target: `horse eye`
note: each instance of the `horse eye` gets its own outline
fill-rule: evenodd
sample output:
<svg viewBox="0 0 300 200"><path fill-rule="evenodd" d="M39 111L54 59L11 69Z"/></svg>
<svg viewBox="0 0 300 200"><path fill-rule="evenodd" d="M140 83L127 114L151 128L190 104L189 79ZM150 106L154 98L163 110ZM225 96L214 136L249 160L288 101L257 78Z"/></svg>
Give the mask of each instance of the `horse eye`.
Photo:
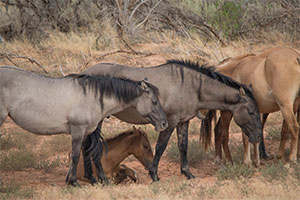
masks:
<svg viewBox="0 0 300 200"><path fill-rule="evenodd" d="M143 146L146 150L148 147L147 145L143 145Z"/></svg>

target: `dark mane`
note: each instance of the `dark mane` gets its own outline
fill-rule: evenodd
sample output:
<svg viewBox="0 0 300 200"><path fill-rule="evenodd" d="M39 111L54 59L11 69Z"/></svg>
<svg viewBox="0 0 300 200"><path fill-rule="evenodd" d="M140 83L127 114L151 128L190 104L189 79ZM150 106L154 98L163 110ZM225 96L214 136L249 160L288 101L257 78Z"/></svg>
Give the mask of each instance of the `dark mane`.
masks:
<svg viewBox="0 0 300 200"><path fill-rule="evenodd" d="M72 78L77 80L79 84L83 89L84 93L86 94L87 89L92 89L96 95L100 94L100 102L103 107L103 95L110 96L114 95L120 102L128 103L134 99L142 94L142 90L139 86L141 83L141 81L135 81L122 77L100 76L81 74L71 74L65 77L68 78ZM154 93L158 96L160 91L153 84L147 83L148 87L152 89Z"/></svg>
<svg viewBox="0 0 300 200"><path fill-rule="evenodd" d="M240 87L242 87L248 96L254 100L256 100L255 99L252 92L251 92L247 86L234 80L231 78L221 74L221 73L213 71L215 70L215 67L212 66L200 65L198 63L190 61L173 60L169 60L168 62L167 60L167 64L174 64L194 70L206 75L207 76L220 82L228 86L236 89L240 89Z"/></svg>
<svg viewBox="0 0 300 200"><path fill-rule="evenodd" d="M113 142L117 140L119 140L130 135L133 135L134 134L134 130L132 129L128 129L130 130L127 130L111 138L104 140L109 143L109 142ZM148 138L146 133L143 131L139 129L138 130L141 134L142 135L146 137L147 138Z"/></svg>

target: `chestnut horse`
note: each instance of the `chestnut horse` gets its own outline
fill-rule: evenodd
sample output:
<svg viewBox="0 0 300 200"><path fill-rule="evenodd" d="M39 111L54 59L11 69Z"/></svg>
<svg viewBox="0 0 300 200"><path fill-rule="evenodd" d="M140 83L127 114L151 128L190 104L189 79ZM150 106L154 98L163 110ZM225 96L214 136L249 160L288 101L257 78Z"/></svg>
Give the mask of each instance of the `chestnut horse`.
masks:
<svg viewBox="0 0 300 200"><path fill-rule="evenodd" d="M142 163L145 168L149 168L151 166L153 158L153 152L149 141L146 133L140 129L134 128L121 133L116 136L116 137L106 140L107 145L107 149L103 149L104 151L101 157L101 162L105 175L116 183L121 183L124 179L128 177L135 182L137 178L135 171L125 165L119 165L123 160L132 154L136 158ZM79 180L88 181L90 180L84 177L84 165L83 158L81 155L78 163L77 176ZM96 169L94 165L92 165L94 175L96 175ZM102 145L98 143L97 145Z"/></svg>
<svg viewBox="0 0 300 200"><path fill-rule="evenodd" d="M259 110L262 113L270 113L280 110L284 119L283 128L278 156L282 158L284 157L284 150L287 139L287 128L291 135L291 148L289 156L289 160L295 162L297 159L297 149L299 126L294 114L298 108L297 104L294 106L295 101L299 94L300 82L300 54L291 48L279 47L274 47L257 54L251 54L238 57L225 59L219 65L215 67L215 71L219 72L234 79L235 80L245 84L252 84L253 89L253 93L258 104ZM222 154L221 146L223 146L225 154L227 160L232 161L228 145L229 135L229 126L232 116L231 112L225 111L221 111L221 116L215 128L215 138L216 158L221 160ZM244 163L248 164L251 163L250 150L247 140L243 133L244 151ZM258 147L256 145L254 153L256 165L259 165ZM208 131L200 132L207 134L201 137L205 142L209 142L210 132ZM265 122L267 115L265 114L263 122Z"/></svg>

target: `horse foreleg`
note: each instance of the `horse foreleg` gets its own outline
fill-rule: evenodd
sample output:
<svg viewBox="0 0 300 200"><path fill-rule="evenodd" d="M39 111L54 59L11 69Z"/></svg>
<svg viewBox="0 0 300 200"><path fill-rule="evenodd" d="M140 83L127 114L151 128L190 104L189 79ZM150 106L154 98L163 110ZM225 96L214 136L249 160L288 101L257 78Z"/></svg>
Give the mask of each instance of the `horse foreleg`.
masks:
<svg viewBox="0 0 300 200"><path fill-rule="evenodd" d="M84 135L85 131L85 128L79 126L75 126L71 125L71 127L72 146L71 161L68 174L67 175L66 180L67 184L74 186L78 186L76 174L78 162L79 160L80 152Z"/></svg>
<svg viewBox="0 0 300 200"><path fill-rule="evenodd" d="M168 128L165 130L161 132L160 132L158 140L156 146L155 155L152 164L151 168L149 170L149 174L151 177L153 181L159 181L159 178L157 174L157 170L160 159L164 151L165 150L170 137L175 127L171 127L170 124L169 124Z"/></svg>
<svg viewBox="0 0 300 200"><path fill-rule="evenodd" d="M180 152L180 156L181 172L183 174L189 179L194 178L194 177L190 171L188 165L187 155L188 145L188 131L189 121L184 122L180 123L177 125L177 129L178 147Z"/></svg>
<svg viewBox="0 0 300 200"><path fill-rule="evenodd" d="M266 152L265 148L264 137L262 137L262 140L259 145L259 152L260 158L264 159L268 159L269 157L269 156ZM269 113L266 113L262 114L262 126L264 130L264 126L266 122L267 118L269 115Z"/></svg>
<svg viewBox="0 0 300 200"><path fill-rule="evenodd" d="M227 162L228 160L232 165L233 163L233 162L230 151L229 146L229 132L230 122L233 116L231 112L227 111L222 111L222 117L220 118L221 122L219 129L220 129L222 136L222 145Z"/></svg>
<svg viewBox="0 0 300 200"><path fill-rule="evenodd" d="M254 165L257 167L261 166L260 165L260 159L259 148L260 144L257 143L253 145L254 147Z"/></svg>
<svg viewBox="0 0 300 200"><path fill-rule="evenodd" d="M242 135L244 148L244 158L243 163L247 165L251 165L251 159L250 150L250 146L248 141L248 137L243 131Z"/></svg>
<svg viewBox="0 0 300 200"><path fill-rule="evenodd" d="M215 163L220 164L221 164L222 158L222 136L223 138L222 133L222 131L220 129L220 119L219 119L216 125L214 130L215 136Z"/></svg>

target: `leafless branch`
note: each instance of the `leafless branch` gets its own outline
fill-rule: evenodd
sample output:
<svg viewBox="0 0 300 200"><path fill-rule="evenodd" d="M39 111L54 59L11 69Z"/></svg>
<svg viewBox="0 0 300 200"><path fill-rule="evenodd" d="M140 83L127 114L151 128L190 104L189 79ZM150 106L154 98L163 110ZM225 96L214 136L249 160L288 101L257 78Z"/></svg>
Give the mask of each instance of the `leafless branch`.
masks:
<svg viewBox="0 0 300 200"><path fill-rule="evenodd" d="M11 53L6 53L0 52L0 59L6 58L8 60L13 64L16 66L18 66L12 59L16 58L25 59L29 61L33 64L35 64L39 67L47 74L48 74L48 73L41 64L34 59L30 57L24 56L19 55Z"/></svg>
<svg viewBox="0 0 300 200"><path fill-rule="evenodd" d="M138 28L147 21L149 17L156 7L160 4L162 0L158 1L153 7L153 9L152 7L145 19L137 25L134 29L135 30Z"/></svg>

